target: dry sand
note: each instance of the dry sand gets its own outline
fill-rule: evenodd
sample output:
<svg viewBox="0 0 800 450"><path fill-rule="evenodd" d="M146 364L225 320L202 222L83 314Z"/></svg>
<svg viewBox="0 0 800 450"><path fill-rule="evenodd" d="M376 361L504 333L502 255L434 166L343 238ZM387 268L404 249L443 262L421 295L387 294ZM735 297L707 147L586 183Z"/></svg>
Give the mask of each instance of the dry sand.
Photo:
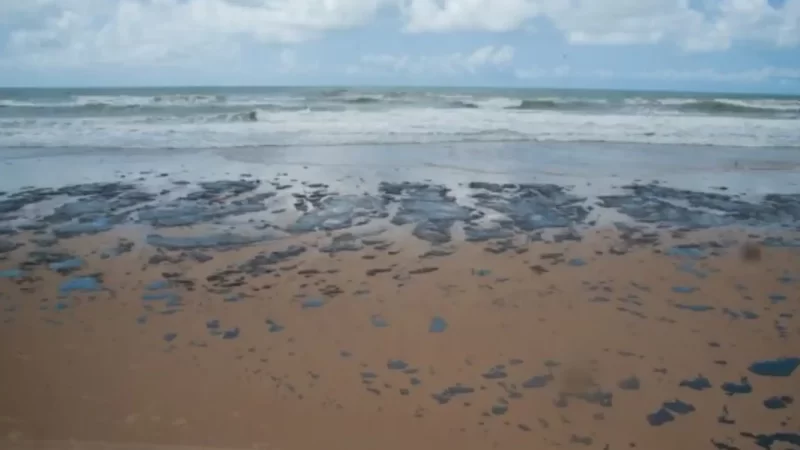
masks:
<svg viewBox="0 0 800 450"><path fill-rule="evenodd" d="M532 242L499 254L486 251L483 244L457 243L451 255L420 258L430 247L417 240L392 234L390 246L326 255L312 248L330 238L314 234L210 254L214 260L147 263L156 250L138 241L131 252L107 260L90 253L115 241L119 231L64 241L64 247L86 258L86 265L72 275L101 273L105 291L58 296L66 276L38 267L19 280L0 279L0 434L3 448L84 449L253 448L291 450L318 449L547 449L556 448L636 449L758 448L754 439L741 434L800 433L796 402L782 409L766 409L764 400L787 395L800 403L798 372L789 377L761 377L747 370L753 361L800 355L798 249L761 248L759 261L742 260L740 247L747 237L736 230L690 233L678 241L665 234L659 245L634 247L619 256L608 251L619 242L613 230L589 231L581 242ZM261 253L282 250L294 244L309 245L309 251L271 267L275 271L258 276L230 274L244 283L224 290L206 277ZM726 243L721 249L707 248L701 260L663 254L672 244L711 241ZM647 417L676 399L671 421L655 427ZM170 308L165 301L143 300L141 295L162 292L179 294L181 307ZM728 395L721 385L746 379L753 392ZM712 386L699 391L679 384L702 374ZM167 276L170 288L150 293L144 286ZM6 266L25 260L25 247L9 254ZM468 387L475 392L447 396L447 387ZM431 332L437 317L447 323L443 332ZM771 448L791 448L787 442Z"/></svg>

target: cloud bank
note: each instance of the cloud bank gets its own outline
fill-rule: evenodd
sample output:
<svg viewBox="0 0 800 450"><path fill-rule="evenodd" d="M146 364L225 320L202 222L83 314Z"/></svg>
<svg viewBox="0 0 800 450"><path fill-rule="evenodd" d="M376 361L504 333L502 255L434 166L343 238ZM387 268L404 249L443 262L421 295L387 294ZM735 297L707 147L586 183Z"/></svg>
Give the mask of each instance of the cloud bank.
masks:
<svg viewBox="0 0 800 450"><path fill-rule="evenodd" d="M391 73L412 77L430 74L467 76L504 71L515 80L537 80L555 77L627 78L733 82L772 79L794 80L800 55L800 0L0 0L0 67L45 70L112 68L230 67L243 60L266 59L276 73L291 75L323 71L355 75ZM745 67L699 67L626 71L611 67L588 70L565 63L533 64L539 55L531 54L526 42L554 42L568 48L597 48L600 52L616 48L666 48L687 55L721 55L738 46L797 55L795 62L787 67L784 61L765 61ZM345 33L354 33L347 60L338 66L325 65L296 49L309 47ZM480 35L483 41L468 40L456 50L428 49L420 40L433 41ZM400 41L417 43L378 51L373 46L360 51L364 38L372 43ZM517 40L503 42L503 38L513 34Z"/></svg>

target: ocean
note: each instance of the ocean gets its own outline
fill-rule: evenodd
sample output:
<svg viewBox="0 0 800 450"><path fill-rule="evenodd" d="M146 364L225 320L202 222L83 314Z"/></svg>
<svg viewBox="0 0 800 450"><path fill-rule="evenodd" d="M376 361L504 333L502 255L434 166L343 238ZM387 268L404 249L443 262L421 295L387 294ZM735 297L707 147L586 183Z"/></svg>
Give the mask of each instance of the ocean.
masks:
<svg viewBox="0 0 800 450"><path fill-rule="evenodd" d="M784 96L593 90L471 88L204 87L175 88L0 89L0 148L224 149L246 147L271 147L494 142L590 142L736 147L800 147L800 96Z"/></svg>

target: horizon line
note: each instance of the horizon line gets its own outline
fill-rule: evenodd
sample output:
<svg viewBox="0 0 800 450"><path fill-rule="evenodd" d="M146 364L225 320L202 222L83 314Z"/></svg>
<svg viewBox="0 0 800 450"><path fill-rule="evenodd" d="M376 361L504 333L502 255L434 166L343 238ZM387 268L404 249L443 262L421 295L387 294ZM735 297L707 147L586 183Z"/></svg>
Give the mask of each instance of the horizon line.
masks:
<svg viewBox="0 0 800 450"><path fill-rule="evenodd" d="M210 88L265 88L284 89L321 88L349 88L384 89L389 88L410 89L488 89L497 90L501 89L516 90L548 90L581 91L639 92L658 93L730 94L739 95L765 95L787 97L800 97L800 92L795 93L772 91L718 91L698 89L691 89L681 90L661 88L632 88L622 89L618 88L584 87L530 86L513 85L509 86L489 85L452 85L420 84L416 85L382 84L302 84L291 85L277 84L272 85L266 84L261 85L255 84L191 84L179 85L175 84L153 85L107 85L85 86L40 86L32 85L0 86L0 90L45 90L72 89L77 90L124 89L138 90L155 89L170 89L193 88L199 89Z"/></svg>

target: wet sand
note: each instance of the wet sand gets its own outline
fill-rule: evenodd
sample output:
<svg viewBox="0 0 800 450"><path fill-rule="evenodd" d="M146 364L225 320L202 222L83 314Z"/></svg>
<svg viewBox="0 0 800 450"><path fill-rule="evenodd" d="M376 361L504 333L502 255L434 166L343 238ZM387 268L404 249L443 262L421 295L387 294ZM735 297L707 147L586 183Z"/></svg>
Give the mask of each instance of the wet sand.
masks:
<svg viewBox="0 0 800 450"><path fill-rule="evenodd" d="M632 197L602 197L596 209L582 209L583 201L553 187L480 184L450 186L453 200L436 186L381 186L382 206L371 197L339 197L305 179L301 195L281 183L243 184L256 174L233 183L208 185L196 192L179 183L161 200L118 185L72 187L63 192L29 191L2 205L13 212L0 261L0 441L2 448L129 448L390 449L413 448L781 449L799 445L800 360L800 258L793 197L773 197L762 203L743 203L737 198L648 187L631 187ZM649 220L665 210L661 223L613 222L626 214ZM180 177L143 174L151 188ZM265 187L276 195L252 198ZM180 197L181 206L157 209ZM758 249L742 256L746 241ZM80 205L58 209L78 196ZM306 230L310 222L328 231ZM712 217L700 209L719 208ZM785 226L768 226L779 217ZM102 210L107 201L116 213Z"/></svg>

